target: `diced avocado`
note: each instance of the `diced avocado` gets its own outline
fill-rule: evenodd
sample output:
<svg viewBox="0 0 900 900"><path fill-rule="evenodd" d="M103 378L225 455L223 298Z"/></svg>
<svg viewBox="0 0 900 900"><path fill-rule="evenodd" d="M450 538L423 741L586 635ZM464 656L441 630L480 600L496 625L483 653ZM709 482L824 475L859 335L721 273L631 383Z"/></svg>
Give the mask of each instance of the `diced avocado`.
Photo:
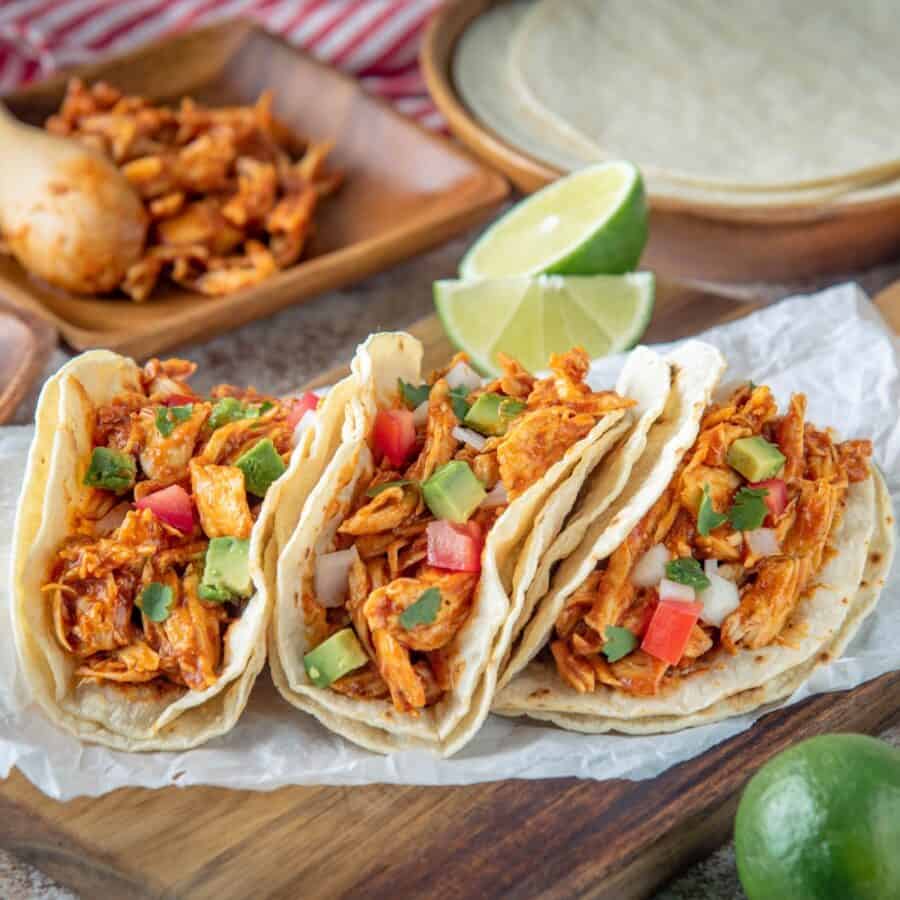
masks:
<svg viewBox="0 0 900 900"><path fill-rule="evenodd" d="M259 497L264 497L270 485L284 473L286 467L270 438L266 438L247 451L238 458L235 465L243 471L247 491Z"/></svg>
<svg viewBox="0 0 900 900"><path fill-rule="evenodd" d="M754 436L735 440L730 446L727 455L727 463L740 474L750 482L759 482L775 477L785 463L785 457L776 446L760 436Z"/></svg>
<svg viewBox="0 0 900 900"><path fill-rule="evenodd" d="M249 570L249 540L230 537L218 537L210 539L206 554L204 573L198 593L203 599L222 602L249 596L253 590Z"/></svg>
<svg viewBox="0 0 900 900"><path fill-rule="evenodd" d="M422 484L422 492L426 505L436 517L458 523L465 523L480 504L486 495L484 487L465 461L456 460L447 463L436 470L431 477Z"/></svg>
<svg viewBox="0 0 900 900"><path fill-rule="evenodd" d="M214 430L232 422L245 418L244 406L240 401L233 397L224 397L217 401L213 407L207 422L208 426Z"/></svg>
<svg viewBox="0 0 900 900"><path fill-rule="evenodd" d="M339 631L304 655L304 666L310 679L316 686L324 688L345 675L363 666L368 662L368 658L352 628L348 627Z"/></svg>
<svg viewBox="0 0 900 900"><path fill-rule="evenodd" d="M464 419L464 424L485 435L497 436L505 434L511 420L521 413L525 408L525 404L499 394L486 393L479 396L472 405Z"/></svg>
<svg viewBox="0 0 900 900"><path fill-rule="evenodd" d="M121 493L128 490L134 485L136 477L136 465L134 457L129 454L105 447L96 447L93 451L90 464L84 478L84 485Z"/></svg>

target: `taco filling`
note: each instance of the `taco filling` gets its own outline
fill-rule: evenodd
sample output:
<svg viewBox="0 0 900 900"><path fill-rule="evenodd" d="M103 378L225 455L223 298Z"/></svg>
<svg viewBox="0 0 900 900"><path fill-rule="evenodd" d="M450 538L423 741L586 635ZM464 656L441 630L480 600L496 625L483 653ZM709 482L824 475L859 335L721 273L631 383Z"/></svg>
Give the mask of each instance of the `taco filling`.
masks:
<svg viewBox="0 0 900 900"><path fill-rule="evenodd" d="M83 681L170 685L201 691L213 685L222 669L228 632L253 592L248 564L249 539L267 489L285 470L297 421L318 402L313 394L289 402L221 384L205 398L193 392L186 382L197 367L186 360L153 360L142 369L139 390L120 394L93 411L91 456L85 460L83 484L89 489L84 503L74 510L70 533L56 553L43 590L51 604L56 641L77 659L76 675Z"/></svg>
<svg viewBox="0 0 900 900"><path fill-rule="evenodd" d="M611 391L593 391L584 382L590 360L582 349L551 357L552 377L537 379L501 353L502 376L485 385L460 354L422 385L399 382L393 402L378 409L369 443L378 464L357 482L348 516L337 526L334 538L315 562L315 573L302 593L308 649L303 659L306 672L313 684L358 699L391 699L394 709L411 715L438 702L453 684L453 643L472 613L480 578L482 549L487 534L503 512L606 415L635 403Z"/></svg>
<svg viewBox="0 0 900 900"><path fill-rule="evenodd" d="M869 477L870 440L835 442L831 434L805 422L806 396L794 394L786 414L780 415L769 388L750 384L737 389L727 403L706 409L698 436L667 489L611 556L604 560L572 594L557 618L550 648L560 678L581 694L604 688L645 696L655 695L676 680L709 667L718 653L761 648L777 642L790 642L789 621L801 598L815 587L819 571L833 550L829 542L842 515L849 484Z"/></svg>

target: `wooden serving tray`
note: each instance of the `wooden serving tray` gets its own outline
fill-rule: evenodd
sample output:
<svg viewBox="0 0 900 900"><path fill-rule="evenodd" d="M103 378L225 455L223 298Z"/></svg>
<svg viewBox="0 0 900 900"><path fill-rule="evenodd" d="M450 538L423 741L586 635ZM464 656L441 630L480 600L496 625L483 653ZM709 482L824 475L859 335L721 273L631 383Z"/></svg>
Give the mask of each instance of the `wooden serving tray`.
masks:
<svg viewBox="0 0 900 900"><path fill-rule="evenodd" d="M112 59L84 66L3 98L13 113L25 121L39 125L58 108L70 74L88 81L106 80L125 91L172 103L187 95L213 106L254 103L263 90L272 89L275 114L297 135L335 142L328 163L346 173L345 185L318 208L308 254L293 266L244 291L212 299L170 284L141 304L116 295L108 298L74 296L31 278L12 258L0 255L0 294L10 302L49 318L72 347L81 350L99 346L144 358L191 339L204 339L360 279L444 241L487 217L509 192L506 181L444 137L427 131L363 89L357 82L249 22L233 21L160 41Z"/></svg>
<svg viewBox="0 0 900 900"><path fill-rule="evenodd" d="M710 202L703 203L651 196L651 237L643 259L644 266L672 277L723 281L788 282L826 274L860 270L900 255L900 196L841 205L786 205L770 208L727 206ZM532 193L564 173L508 142L475 117L456 92L451 73L455 46L462 33L486 10L507 0L455 0L444 5L428 25L419 58L428 89L456 137L483 160L505 174L523 193Z"/></svg>
<svg viewBox="0 0 900 900"><path fill-rule="evenodd" d="M0 845L88 898L266 898L533 897L563 898L580 895L619 900L645 897L682 868L722 843L730 833L739 791L749 777L772 755L803 738L834 731L878 732L900 720L900 672L893 672L847 692L821 695L762 717L751 729L648 781L579 781L575 779L508 781L454 788L428 788L373 785L352 788L290 787L265 794L215 788L122 789L104 797L60 803L47 798L16 772L0 786ZM657 310L647 340L671 339L748 313L758 305L693 287L662 282L658 287ZM433 316L411 328L426 343L426 367L441 364L452 350ZM900 286L876 302L900 331ZM313 384L333 382L346 370L341 366ZM300 715L285 705L284 715Z"/></svg>

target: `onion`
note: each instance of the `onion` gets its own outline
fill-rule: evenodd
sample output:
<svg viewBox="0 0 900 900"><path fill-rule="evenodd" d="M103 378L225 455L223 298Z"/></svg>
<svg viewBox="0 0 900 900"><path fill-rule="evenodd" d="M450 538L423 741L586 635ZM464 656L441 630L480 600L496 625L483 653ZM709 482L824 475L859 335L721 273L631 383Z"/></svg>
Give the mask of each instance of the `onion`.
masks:
<svg viewBox="0 0 900 900"><path fill-rule="evenodd" d="M694 589L688 585L678 583L664 577L660 582L658 589L660 600L672 600L691 603L696 602L696 595Z"/></svg>
<svg viewBox="0 0 900 900"><path fill-rule="evenodd" d="M643 588L656 587L665 576L666 563L671 559L668 549L662 544L657 544L646 551L636 564L631 574L631 582L637 587Z"/></svg>
<svg viewBox="0 0 900 900"><path fill-rule="evenodd" d="M718 561L714 559L706 559L704 562L704 573L708 576L716 575L718 571Z"/></svg>
<svg viewBox="0 0 900 900"><path fill-rule="evenodd" d="M703 605L703 609L700 614L700 619L708 624L720 627L727 616L740 605L740 596L737 586L732 582L714 573L706 572L710 582L710 586L699 593L699 598Z"/></svg>
<svg viewBox="0 0 900 900"><path fill-rule="evenodd" d="M320 555L317 560L314 579L316 599L319 605L328 608L341 606L347 594L350 567L359 559L358 549L354 546L349 549Z"/></svg>
<svg viewBox="0 0 900 900"><path fill-rule="evenodd" d="M415 427L421 427L427 424L428 416L429 402L427 399L413 410L413 423Z"/></svg>
<svg viewBox="0 0 900 900"><path fill-rule="evenodd" d="M480 505L481 508L492 508L507 504L509 501L507 491L502 481L498 481L496 485L486 494Z"/></svg>
<svg viewBox="0 0 900 900"><path fill-rule="evenodd" d="M780 546L777 535L775 530L770 528L759 528L743 533L752 554L757 557L762 557L775 555L780 552Z"/></svg>
<svg viewBox="0 0 900 900"><path fill-rule="evenodd" d="M486 438L471 429L457 425L453 428L451 433L454 438L474 448L477 452L481 452L484 448L486 444Z"/></svg>
<svg viewBox="0 0 900 900"><path fill-rule="evenodd" d="M470 392L481 387L483 382L480 376L469 366L463 362L457 362L446 374L445 379L450 389L454 389L460 387L465 387Z"/></svg>
<svg viewBox="0 0 900 900"><path fill-rule="evenodd" d="M294 429L292 437L292 445L295 449L299 444L304 432L315 425L317 414L317 410L306 410L297 423Z"/></svg>

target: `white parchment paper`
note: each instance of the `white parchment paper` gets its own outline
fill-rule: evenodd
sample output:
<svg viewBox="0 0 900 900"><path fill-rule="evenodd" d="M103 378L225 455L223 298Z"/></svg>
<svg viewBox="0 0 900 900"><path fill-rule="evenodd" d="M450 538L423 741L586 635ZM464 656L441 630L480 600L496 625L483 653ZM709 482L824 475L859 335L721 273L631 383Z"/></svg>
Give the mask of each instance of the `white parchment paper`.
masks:
<svg viewBox="0 0 900 900"><path fill-rule="evenodd" d="M640 779L650 777L748 728L759 713L670 735L641 737L577 735L527 721L491 717L475 740L456 757L445 761L417 751L382 757L354 747L280 700L266 675L260 678L245 714L231 734L185 753L126 754L82 743L51 726L30 701L19 673L10 632L8 579L4 577L0 605L0 774L16 766L41 790L55 798L102 794L120 787L207 784L267 791L287 784L356 784L378 782L413 784L460 784L509 778L583 777ZM722 349L731 364L725 380L751 379L772 386L782 403L792 390L808 393L810 420L822 426L831 424L844 436L872 437L876 460L886 476L896 510L900 510L900 342L890 335L874 307L855 285L844 285L812 296L795 298L700 335ZM900 575L896 564L875 613L866 621L843 658L816 673L788 702L821 692L847 689L900 666ZM8 571L14 512L32 428L0 428L0 571ZM622 359L598 360L591 375L597 387L612 384Z"/></svg>

